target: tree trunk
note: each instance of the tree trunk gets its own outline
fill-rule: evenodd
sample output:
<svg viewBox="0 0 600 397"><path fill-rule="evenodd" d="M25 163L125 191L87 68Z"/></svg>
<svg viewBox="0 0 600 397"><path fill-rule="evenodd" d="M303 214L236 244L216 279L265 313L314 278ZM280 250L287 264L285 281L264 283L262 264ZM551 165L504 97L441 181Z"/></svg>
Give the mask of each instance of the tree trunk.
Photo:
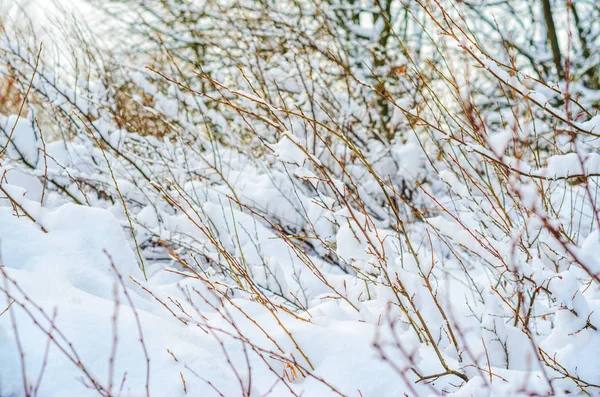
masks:
<svg viewBox="0 0 600 397"><path fill-rule="evenodd" d="M553 56L553 60L556 68L559 79L564 78L564 73L559 45L551 7L550 0L541 0L542 2L543 11L547 32L547 37L550 44Z"/></svg>

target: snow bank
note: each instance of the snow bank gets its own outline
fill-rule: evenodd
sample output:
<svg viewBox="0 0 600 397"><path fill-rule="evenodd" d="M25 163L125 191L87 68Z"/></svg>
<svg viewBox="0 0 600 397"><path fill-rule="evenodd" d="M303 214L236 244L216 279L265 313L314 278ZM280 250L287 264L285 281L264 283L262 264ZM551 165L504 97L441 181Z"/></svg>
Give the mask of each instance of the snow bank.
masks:
<svg viewBox="0 0 600 397"><path fill-rule="evenodd" d="M38 210L39 222L48 233L26 218L14 216L12 209L0 206L0 237L3 268L6 275L2 288L11 298L2 302L2 310L13 302L10 310L0 317L0 396L22 395L24 382L41 396L64 396L67 389L69 395L88 396L97 395L96 387L125 396L143 396L148 378L151 396L185 396L183 378L188 395L201 396L224 395L241 395L240 381L256 395L262 395L274 386L275 396L293 395L269 369L258 355L250 353L248 374L245 349L233 338L204 331L201 323L224 329L232 329L215 308L200 302L204 319L187 319L188 326L176 319L133 281L143 279L135 257L118 220L109 211L67 204L53 211ZM333 389L352 395L359 389L365 396L394 396L406 388L391 368L377 358L371 344L375 330L373 325L348 320L350 313L341 307L332 312L329 303L314 311L315 325L280 313L282 321L315 366L314 377L297 380L293 387L294 392L321 396L336 395ZM302 358L284 330L263 306L243 300L236 300L234 305L227 305L241 333L253 340L262 340L263 348L277 350L256 325L260 323L271 339L280 342L285 354ZM145 286L164 298L178 299L193 314L179 286L206 291L203 285L178 277L176 281L162 273L155 274ZM280 361L269 358L269 363L281 377L288 369ZM146 348L149 360L150 376L146 377ZM327 379L331 387L319 382L315 377ZM143 345L137 325L138 318L143 332ZM118 274L122 275L127 294L119 282ZM251 315L253 321L249 321L242 312Z"/></svg>

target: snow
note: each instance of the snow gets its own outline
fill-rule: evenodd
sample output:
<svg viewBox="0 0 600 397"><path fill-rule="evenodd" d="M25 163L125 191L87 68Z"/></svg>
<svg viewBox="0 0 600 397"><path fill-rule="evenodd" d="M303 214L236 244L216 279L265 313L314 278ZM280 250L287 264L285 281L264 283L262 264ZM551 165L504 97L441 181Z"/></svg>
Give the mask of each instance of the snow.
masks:
<svg viewBox="0 0 600 397"><path fill-rule="evenodd" d="M153 395L184 395L180 372L185 377L188 394L205 396L218 395L203 379L208 379L223 395L236 395L240 392L237 380L219 350L219 340L223 341L235 365L244 361L241 346L232 338L208 336L201 328L184 326L163 310L130 279L142 280L141 274L118 221L108 211L67 204L44 214L40 221L49 231L44 233L28 221L14 217L8 207L0 210L0 238L2 242L2 258L7 281L2 288L16 301L13 305L14 321L11 315L3 315L0 322L2 362L16 365L0 365L0 394L11 395L22 388L23 379L16 348L17 332L25 357L25 372L31 388L45 362L44 377L38 393L45 396L61 396L65 390L80 396L96 395L96 391L89 388L89 381L80 379L80 369L59 350L59 346L84 363L87 371L105 387L111 383L109 372L114 332L118 335L112 382L116 391L124 380L122 395L139 395L145 387L145 357L136 325L136 316L142 325L144 342L150 359L150 384ZM396 379L391 369L374 357L370 343L374 333L374 326L345 320L332 321L330 315L318 326L288 317L282 320L309 356L315 368L314 375L322 376L346 394L360 390L366 395L394 396L403 386L394 380L385 391L380 388L380 379ZM239 313L231 304L227 307L242 332L249 337L262 339L269 344L258 328L244 318L242 311L264 326L269 338L285 344L286 334L262 306L242 300L235 300ZM330 388L310 377L292 385L295 390L310 395L334 395ZM174 297L178 291L174 284L156 276L143 286L157 288L165 296ZM265 371L253 379L252 394L264 394L276 379ZM202 313L213 326L228 327L216 310L204 304ZM134 306L130 306L119 283L117 274L121 275ZM275 388L277 395L289 395L281 385ZM313 314L316 320L324 315L324 306ZM346 310L337 307L337 317L346 317ZM353 372L372 375L356 377L350 384ZM283 371L282 364L271 361L276 370ZM115 308L115 287L121 304ZM261 367L256 357L251 357L253 366ZM286 352L295 352L288 339ZM53 334L56 341L48 342L48 333ZM44 357L46 344L50 345L48 356ZM179 302L185 302L179 290ZM54 327L62 332L50 331Z"/></svg>
<svg viewBox="0 0 600 397"><path fill-rule="evenodd" d="M38 162L38 147L41 147L41 142L38 142L38 137L32 125L31 121L24 118L20 118L16 115L8 117L0 117L0 148L6 147L9 156L18 159L22 156L24 160L34 165ZM11 138L9 143L9 137Z"/></svg>
<svg viewBox="0 0 600 397"><path fill-rule="evenodd" d="M552 156L552 157L548 159L547 175L555 178L573 176L579 175L600 174L600 155L596 153L590 153L583 156L576 153L568 153L570 154Z"/></svg>
<svg viewBox="0 0 600 397"><path fill-rule="evenodd" d="M274 145L272 145L272 149L274 150L274 154L282 161L295 164L302 166L307 159L307 155L303 150L299 139L290 133L289 132L285 132L280 140Z"/></svg>
<svg viewBox="0 0 600 397"><path fill-rule="evenodd" d="M510 396L598 394L600 382L600 227L597 92L577 79L585 72L571 56L574 80L554 84L505 50L490 26L481 27L485 12L459 20L475 28L443 27L467 6L455 3L436 24L438 1L425 15L417 2L393 3L391 17L418 16L418 23L408 19L401 46L382 47L378 39L387 28L376 2L365 0L359 9L347 9L348 2L307 2L300 11L287 2L240 1L239 11L229 1L183 2L167 1L115 5L115 13L133 25L108 24L74 36L65 20L65 36L45 35L51 43L81 46L67 58L44 56L34 76L35 52L9 28L0 39L0 85L15 72L19 96L31 83L31 96L20 117L11 103L0 103L0 396L361 396ZM115 28L107 42L126 33L131 42L108 49L84 36ZM552 74L549 53L532 53L529 62ZM120 114L120 88L143 114ZM346 16L356 11L370 22L339 29ZM43 31L47 8L40 8L33 29ZM159 48L146 40L164 30ZM507 24L505 13L494 13L498 26ZM534 29L530 40L536 45L540 32ZM577 104L564 101L567 89ZM373 55L390 57L381 65Z"/></svg>

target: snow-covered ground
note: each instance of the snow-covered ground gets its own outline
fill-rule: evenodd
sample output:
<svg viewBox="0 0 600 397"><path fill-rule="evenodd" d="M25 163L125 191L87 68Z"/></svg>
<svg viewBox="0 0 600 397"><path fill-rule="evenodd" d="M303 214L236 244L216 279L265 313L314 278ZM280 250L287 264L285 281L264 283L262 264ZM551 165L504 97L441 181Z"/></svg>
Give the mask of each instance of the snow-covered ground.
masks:
<svg viewBox="0 0 600 397"><path fill-rule="evenodd" d="M364 307L359 313L341 303L327 302L297 317L281 312L275 316L262 305L243 299L233 299L219 309L211 292L195 279L184 281L175 274L152 268L153 275L146 283L119 222L108 210L65 204L53 210L42 210L35 201L21 198L26 190L5 182L1 186L37 219L37 225L25 217L15 217L11 208L0 208L0 236L4 282L1 289L8 296L1 309L12 308L0 317L0 396L21 395L25 386L40 396L97 396L95 381L110 395L141 396L148 384L153 396L238 396L245 390L252 396L268 395L281 396L299 394L310 396L342 395L355 396L398 396L408 387L391 367L379 358L372 346L374 340L385 340L387 335L377 335L373 319L386 315L384 307ZM419 352L418 341L403 338L404 348L414 351L424 371L437 369L431 352ZM27 197L39 199L40 186L10 171L7 180L28 187ZM314 367L307 379L285 361L294 355L302 368ZM176 304L177 318L158 301ZM238 341L244 337L258 345L252 350ZM413 384L414 389L429 393L429 387ZM288 386L281 383L281 375L292 380ZM153 295L143 292L142 287L151 290Z"/></svg>

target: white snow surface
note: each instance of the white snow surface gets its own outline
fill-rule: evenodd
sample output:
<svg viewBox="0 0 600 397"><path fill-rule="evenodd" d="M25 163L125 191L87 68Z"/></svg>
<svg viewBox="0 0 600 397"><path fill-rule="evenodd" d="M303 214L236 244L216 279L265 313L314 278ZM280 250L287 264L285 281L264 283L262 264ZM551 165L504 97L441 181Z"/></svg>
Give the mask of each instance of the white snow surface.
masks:
<svg viewBox="0 0 600 397"><path fill-rule="evenodd" d="M290 395L258 358L249 354L253 377L245 373L245 353L240 343L229 337L208 334L199 327L183 325L131 280L136 280L163 298L185 303L184 289L192 286L188 280L157 270L146 283L119 220L107 210L68 204L49 210L22 196L18 201L37 217L38 225L23 217L16 217L10 207L0 207L0 246L6 281L3 288L10 297L4 307L12 304L12 310L0 316L0 363L0 396L19 395L25 381L30 388L36 387L38 377L43 375L37 394L44 396L64 396L67 389L70 396L98 395L87 380L82 378L78 362L109 391L110 385L122 395L141 396L146 382L145 345L150 361L150 390L152 395L165 396L185 395L181 376L185 377L187 393L198 396L223 395L238 395L241 391L240 381L256 395L263 395L273 387L275 395ZM313 311L311 324L280 313L282 321L311 359L316 375L329 379L340 391L351 394L360 389L365 395L396 395L403 385L389 367L377 359L371 347L375 326L359 322L360 315L351 315L343 305L328 303ZM236 298L227 308L242 331L251 340L263 340L265 349L274 349L254 323L260 324L268 336L282 344L285 354L296 351L283 329L262 305ZM198 296L194 301L202 311L203 319L214 327L229 328L222 315ZM333 394L330 389L311 377L297 382L293 389L313 395ZM14 198L27 191L19 186L3 184ZM285 368L278 360L268 363L283 375ZM16 173L10 180L26 184L27 180ZM211 295L200 283L193 287L202 291L209 300ZM384 391L379 385L382 376L390 379ZM143 330L143 346L136 323L137 316ZM252 323L242 315L242 311L251 315ZM22 351L24 360L20 364L18 345ZM118 283L117 273L123 277L123 284ZM239 376L226 361L230 359ZM123 292L124 286L134 307ZM352 376L360 372L371 376ZM222 347L229 353L228 358L223 354ZM140 216L142 221L152 216Z"/></svg>
<svg viewBox="0 0 600 397"><path fill-rule="evenodd" d="M107 210L66 204L50 211L38 209L38 218L46 233L28 219L15 217L11 208L0 207L0 235L3 269L7 279L2 287L11 298L2 304L2 309L12 303L12 310L0 316L0 396L20 395L25 381L30 388L36 388L41 377L37 392L39 396L98 395L88 379L83 378L79 364L106 389L123 396L144 396L146 381L146 347L149 360L149 383L151 396L185 396L181 376L185 378L187 394L192 396L241 395L240 381L255 395L265 395L272 388L272 395L292 395L257 356L244 350L234 338L206 333L201 326L203 320L215 327L231 328L216 309L198 297L193 300L205 318L195 326L183 325L136 284L134 280L164 299L170 298L184 304L192 314L191 305L185 303L184 288L199 288L210 301L211 295L203 286L158 270L145 282L119 221ZM353 313L342 304L327 302L311 311L311 323L279 312L279 318L315 366L314 376L327 379L336 390L347 395L355 395L360 391L365 396L396 396L407 388L392 369L377 357L371 345L377 328L361 319L375 316L366 307L364 313ZM243 333L267 349L275 349L267 338L278 341L286 354L299 354L282 327L263 306L244 299L235 299L219 310L227 310ZM314 396L338 395L332 389L309 376L292 384L294 392ZM286 368L278 360L268 360L273 369L283 374ZM247 371L245 354L249 354L251 375ZM136 322L138 318L143 332L143 345ZM123 278L123 285L119 283L117 273Z"/></svg>

